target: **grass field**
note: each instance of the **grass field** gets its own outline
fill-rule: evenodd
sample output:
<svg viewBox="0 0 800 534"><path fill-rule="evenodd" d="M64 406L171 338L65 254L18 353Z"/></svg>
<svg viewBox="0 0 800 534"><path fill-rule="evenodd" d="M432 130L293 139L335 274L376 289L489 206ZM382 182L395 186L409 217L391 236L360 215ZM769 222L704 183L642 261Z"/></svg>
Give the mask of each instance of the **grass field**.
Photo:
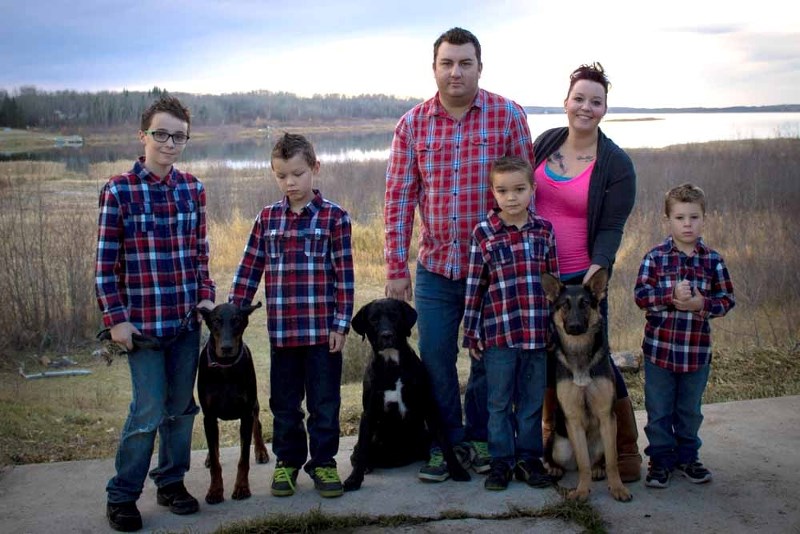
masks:
<svg viewBox="0 0 800 534"><path fill-rule="evenodd" d="M126 357L118 355L110 366L92 352L100 346L91 340L100 323L92 289L97 194L107 176L130 167L129 161L93 165L86 174L68 172L62 163L28 162L0 162L0 288L6 299L0 325L5 334L0 342L0 465L112 457L131 396ZM800 216L800 186L795 175L800 159L800 138L675 146L661 150L630 150L639 177L637 205L628 225L610 286L611 342L615 350L639 350L644 315L633 304L631 290L641 256L664 236L661 221L663 190L689 179L704 188L710 197L706 240L724 255L736 287L737 306L728 317L714 321L715 356L705 403L800 394ZM187 169L203 178L209 193L209 228L212 245L212 275L218 284L218 302L225 298L254 216L262 205L279 198L273 180L261 170L198 163ZM354 218L353 248L356 256L357 306L383 294L381 211L385 162L325 164L318 183L324 194L346 207ZM360 410L360 374L367 352L366 345L352 335L347 343L341 419L343 434L354 434ZM268 353L263 310L256 311L246 337L255 354L266 437L271 438L271 419L268 407ZM27 373L45 370L40 358L68 356L93 373L82 377L24 380L17 372L22 365ZM625 375L636 408L642 408L642 375L637 373ZM223 447L237 443L237 423L222 424ZM194 448L206 448L200 417L195 424ZM461 382L466 382L468 360L464 352L459 359Z"/></svg>

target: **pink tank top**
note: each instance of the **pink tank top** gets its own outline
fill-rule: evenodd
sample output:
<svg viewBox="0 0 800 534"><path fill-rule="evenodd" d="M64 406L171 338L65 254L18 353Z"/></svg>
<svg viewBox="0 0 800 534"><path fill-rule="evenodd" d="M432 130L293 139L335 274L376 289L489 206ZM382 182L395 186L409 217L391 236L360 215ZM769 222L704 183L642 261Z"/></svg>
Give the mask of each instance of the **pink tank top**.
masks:
<svg viewBox="0 0 800 534"><path fill-rule="evenodd" d="M587 237L588 195L591 172L594 166L594 161L580 175L563 180L557 180L548 176L545 159L535 170L534 177L537 187L535 193L535 210L537 214L551 222L555 233L559 266L561 276L580 273L588 270L591 260L588 252Z"/></svg>

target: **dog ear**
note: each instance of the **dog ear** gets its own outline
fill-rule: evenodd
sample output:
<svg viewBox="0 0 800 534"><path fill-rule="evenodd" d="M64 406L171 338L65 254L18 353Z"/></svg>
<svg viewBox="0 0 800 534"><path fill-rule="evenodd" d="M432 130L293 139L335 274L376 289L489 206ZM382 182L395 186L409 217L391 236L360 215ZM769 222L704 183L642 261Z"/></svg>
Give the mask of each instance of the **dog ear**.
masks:
<svg viewBox="0 0 800 534"><path fill-rule="evenodd" d="M351 323L351 327L356 333L361 335L363 340L366 334L368 327L368 310L371 304L372 303L368 303L360 308L356 315L352 318Z"/></svg>
<svg viewBox="0 0 800 534"><path fill-rule="evenodd" d="M197 310L202 316L205 322L206 321L207 322L213 310L203 307L198 307Z"/></svg>
<svg viewBox="0 0 800 534"><path fill-rule="evenodd" d="M244 314L248 316L254 311L262 306L261 302L259 301L256 305L242 306L240 307L240 311L244 313Z"/></svg>
<svg viewBox="0 0 800 534"><path fill-rule="evenodd" d="M416 323L418 316L416 311L408 302L404 301L400 301L401 305L403 321L403 329L405 337L410 337L412 328Z"/></svg>
<svg viewBox="0 0 800 534"><path fill-rule="evenodd" d="M546 272L541 275L541 283L547 299L552 303L556 301L562 289L562 284L558 279L549 273Z"/></svg>
<svg viewBox="0 0 800 534"><path fill-rule="evenodd" d="M592 275L585 285L592 293L598 301L602 300L606 294L608 279L608 272L606 268L601 268Z"/></svg>

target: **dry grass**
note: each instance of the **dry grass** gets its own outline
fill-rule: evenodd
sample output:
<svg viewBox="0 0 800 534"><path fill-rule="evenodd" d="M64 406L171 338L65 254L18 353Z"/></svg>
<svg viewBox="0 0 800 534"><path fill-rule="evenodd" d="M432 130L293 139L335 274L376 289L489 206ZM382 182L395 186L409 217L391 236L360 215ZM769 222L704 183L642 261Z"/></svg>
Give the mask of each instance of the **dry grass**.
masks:
<svg viewBox="0 0 800 534"><path fill-rule="evenodd" d="M106 177L128 167L131 162L92 165L87 174L69 173L62 164L42 162L0 162L0 289L7 299L0 325L5 333L0 345L0 465L112 456L130 398L129 376L124 356L109 366L90 354L97 346L91 339L100 322L93 296L93 269L97 194ZM736 287L737 306L728 317L714 321L715 358L705 402L800 394L800 222L800 186L793 173L800 163L800 138L681 146L666 149L630 151L639 175L637 206L627 226L610 289L612 347L616 350L638 350L644 318L632 301L632 286L642 255L663 237L661 218L663 190L689 179L705 188L711 202L705 239L724 255ZM279 196L266 168L236 168L200 162L186 168L202 178L208 189L209 234L212 244L212 275L217 281L220 301L224 299L257 211ZM325 196L343 205L352 215L356 273L356 307L383 294L382 223L381 218L385 162L324 164L318 183ZM352 335L347 344L341 421L344 434L354 433L360 409L360 374L369 348ZM256 312L245 338L254 350L262 405L262 421L270 438L271 420L268 408L268 347L263 309ZM35 356L46 353L52 357L66 354L94 372L91 376L27 381L16 374L21 361L29 372L43 370ZM641 375L626 376L636 407L641 407ZM222 424L223 446L237 442L237 423ZM206 447L199 419L195 429L194 447ZM459 361L461 379L466 380L469 359L463 354Z"/></svg>

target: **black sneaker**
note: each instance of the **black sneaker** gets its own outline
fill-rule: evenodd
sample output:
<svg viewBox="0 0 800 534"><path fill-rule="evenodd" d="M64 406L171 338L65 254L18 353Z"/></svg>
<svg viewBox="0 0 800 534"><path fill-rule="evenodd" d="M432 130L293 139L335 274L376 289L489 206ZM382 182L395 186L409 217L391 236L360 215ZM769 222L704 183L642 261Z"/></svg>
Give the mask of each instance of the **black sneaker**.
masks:
<svg viewBox="0 0 800 534"><path fill-rule="evenodd" d="M513 474L513 470L507 463L500 461L493 461L488 475L484 483L485 489L493 491L499 491L507 489L509 483Z"/></svg>
<svg viewBox="0 0 800 534"><path fill-rule="evenodd" d="M533 459L531 460L521 460L517 462L514 468L514 473L517 480L526 482L530 486L536 488L544 488L552 485L552 479L545 471L540 459Z"/></svg>
<svg viewBox="0 0 800 534"><path fill-rule="evenodd" d="M317 466L308 474L314 482L315 488L322 497L329 498L343 496L344 490L336 466Z"/></svg>
<svg viewBox="0 0 800 534"><path fill-rule="evenodd" d="M476 473L481 474L488 472L491 468L491 456L488 450L488 443L484 441L472 441L467 443L469 444L471 467Z"/></svg>
<svg viewBox="0 0 800 534"><path fill-rule="evenodd" d="M698 461L696 461L686 464L679 464L676 468L677 471L691 482L695 484L700 484L708 482L712 480L712 475L710 471L704 467L702 463Z"/></svg>
<svg viewBox="0 0 800 534"><path fill-rule="evenodd" d="M107 503L107 508L106 513L110 527L116 531L127 532L133 532L142 529L142 518L135 501L130 501L121 503Z"/></svg>
<svg viewBox="0 0 800 534"><path fill-rule="evenodd" d="M645 486L656 488L666 488L669 486L670 476L670 470L664 467L650 464L645 481Z"/></svg>
<svg viewBox="0 0 800 534"><path fill-rule="evenodd" d="M171 512L178 515L186 515L196 513L199 509L199 504L197 500L189 494L184 485L183 481L178 481L157 489L157 503L162 506L168 506Z"/></svg>
<svg viewBox="0 0 800 534"><path fill-rule="evenodd" d="M271 493L273 496L282 497L294 495L296 488L296 482L298 475L298 468L289 466L280 460L275 468L271 485Z"/></svg>

